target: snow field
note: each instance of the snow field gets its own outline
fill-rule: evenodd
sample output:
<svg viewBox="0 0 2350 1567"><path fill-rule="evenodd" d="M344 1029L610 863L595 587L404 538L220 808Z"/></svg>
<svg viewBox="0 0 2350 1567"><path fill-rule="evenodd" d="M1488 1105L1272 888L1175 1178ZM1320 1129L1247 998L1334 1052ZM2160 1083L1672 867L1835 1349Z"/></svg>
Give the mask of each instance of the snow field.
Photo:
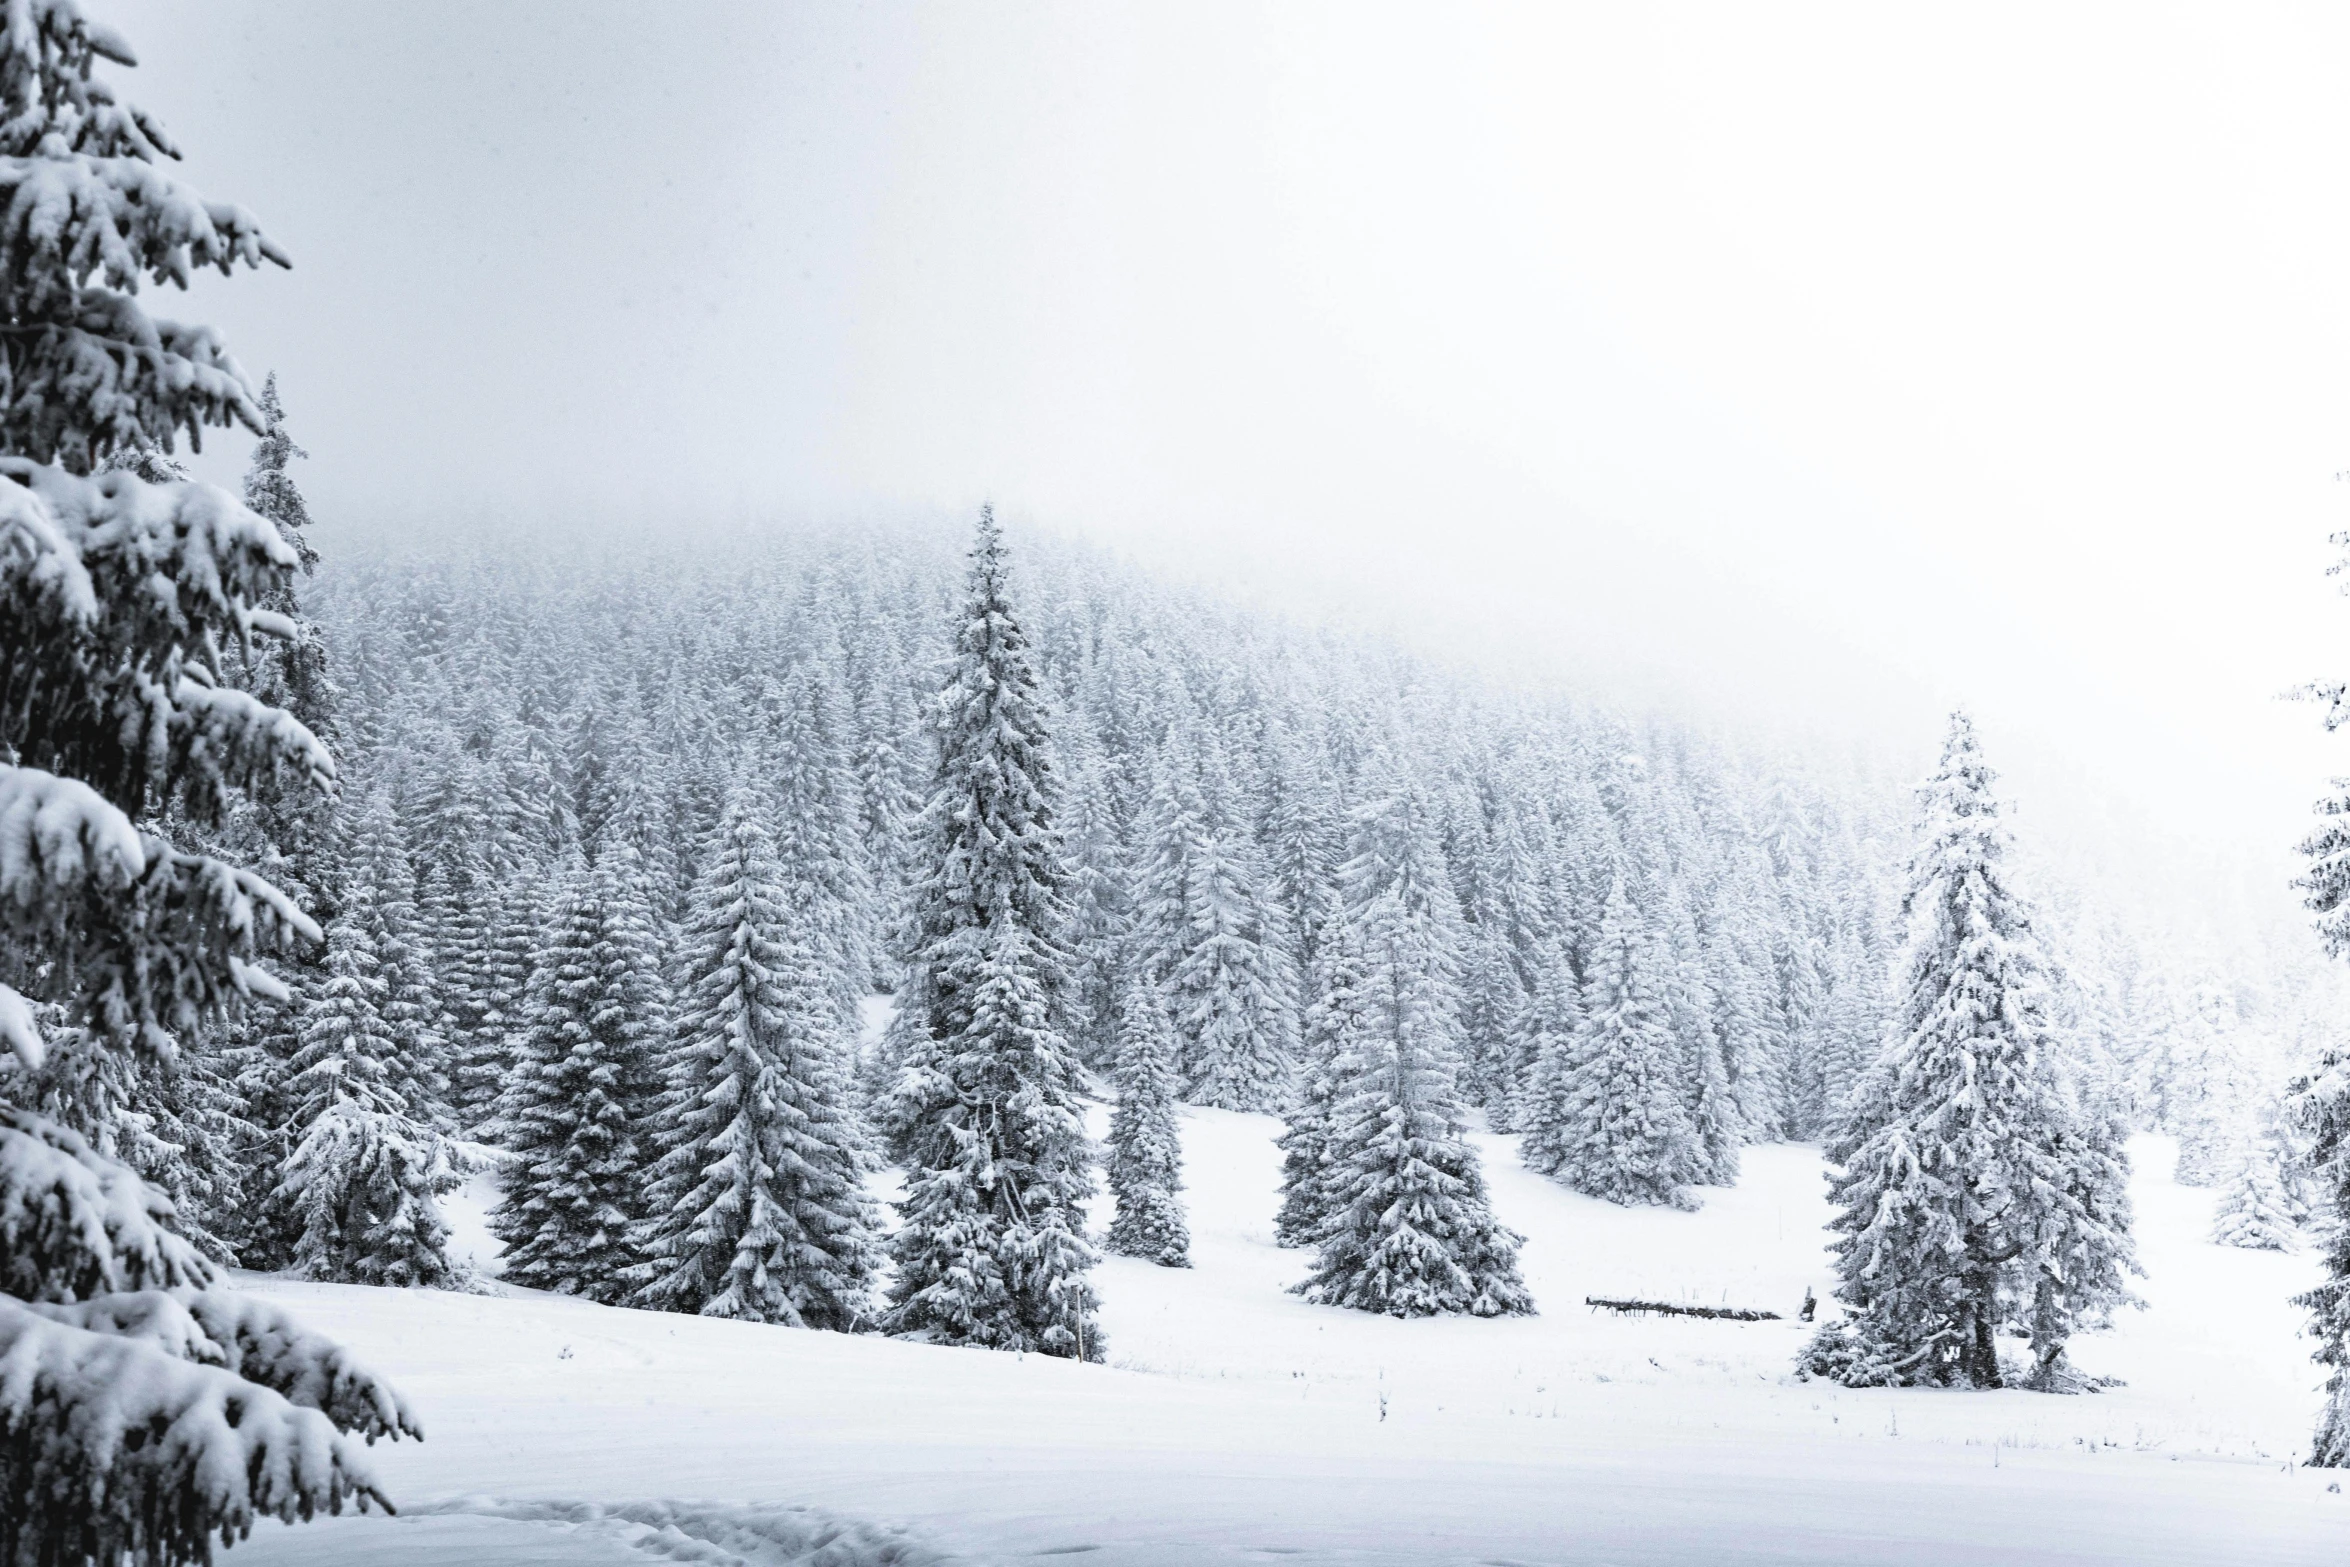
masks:
<svg viewBox="0 0 2350 1567"><path fill-rule="evenodd" d="M2131 1383L2098 1396L1838 1390L1790 1379L1799 1324L1615 1318L1582 1307L1586 1293L1633 1294L1794 1311L1806 1284L1825 1295L1824 1189L1813 1149L1750 1149L1738 1188L1707 1191L1701 1213L1618 1209L1574 1195L1516 1166L1508 1138L1478 1137L1500 1215L1527 1238L1522 1263L1543 1314L1527 1320L1403 1322L1307 1305L1284 1292L1306 1260L1269 1244L1277 1166L1270 1118L1188 1108L1182 1113L1195 1267L1177 1271L1110 1257L1097 1273L1111 1351L1106 1367L604 1308L532 1293L499 1298L249 1280L389 1373L423 1415L428 1441L376 1449L380 1471L406 1514L268 1530L231 1560L463 1563L1003 1561L1063 1553L1110 1564L1228 1563L2337 1563L2350 1557L2350 1497L2326 1492L2329 1475L2290 1467L2316 1408L2314 1368L2285 1297L2311 1277L2312 1262L2207 1245L2211 1194L2170 1185L2167 1147L2142 1139L2135 1190L2150 1309L2076 1346L2079 1365Z"/></svg>

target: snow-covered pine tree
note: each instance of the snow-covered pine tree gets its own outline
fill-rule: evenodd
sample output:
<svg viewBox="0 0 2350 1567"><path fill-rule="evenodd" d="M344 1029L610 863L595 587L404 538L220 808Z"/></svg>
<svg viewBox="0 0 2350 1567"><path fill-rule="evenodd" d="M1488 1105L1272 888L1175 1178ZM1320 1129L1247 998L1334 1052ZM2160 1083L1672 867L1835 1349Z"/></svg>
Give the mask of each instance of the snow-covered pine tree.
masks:
<svg viewBox="0 0 2350 1567"><path fill-rule="evenodd" d="M381 792L365 801L341 838L354 842L351 871L343 878L340 912L328 931L328 961L306 995L298 1050L287 1064L288 1146L270 1202L294 1240L291 1260L313 1279L374 1284L437 1285L448 1282L447 1230L435 1200L456 1184L457 1173L430 1119L413 1113L418 1075L402 1061L425 1037L418 1007L393 1003L398 970L383 960L387 943L398 953L407 894L405 861L393 836L397 821Z"/></svg>
<svg viewBox="0 0 2350 1567"><path fill-rule="evenodd" d="M1340 1098L1339 1065L1356 1047L1360 1029L1359 1009L1363 1003L1361 950L1342 914L1334 914L1323 926L1309 982L1312 999L1306 1015L1301 1067L1279 1145L1283 1155L1281 1200L1276 1219L1276 1239L1281 1246L1315 1247L1338 1205L1331 1195L1332 1121Z"/></svg>
<svg viewBox="0 0 2350 1567"><path fill-rule="evenodd" d="M1318 1233L1315 1271L1296 1288L1312 1301L1398 1316L1531 1314L1535 1306L1516 1269L1519 1238L1491 1213L1479 1159L1462 1134L1465 1113L1455 1090L1459 996L1426 911L1411 908L1403 885L1390 885L1358 915L1363 967L1360 1022L1352 1047L1334 1068L1341 1090L1331 1115L1325 1193L1330 1215Z"/></svg>
<svg viewBox="0 0 2350 1567"><path fill-rule="evenodd" d="M1129 871L1111 806L1110 790L1099 755L1084 753L1068 760L1070 805L1066 846L1070 871L1068 944L1072 954L1070 1039L1081 1060L1098 1069L1113 1069L1119 1057L1120 1000L1135 956L1131 929Z"/></svg>
<svg viewBox="0 0 2350 1567"><path fill-rule="evenodd" d="M2183 1019L2167 1040L2166 1100L2167 1126L2179 1139L2173 1179L2184 1185L2211 1187L2224 1179L2240 1145L2251 1129L2253 1074L2235 1005L2216 982L2196 986Z"/></svg>
<svg viewBox="0 0 2350 1567"><path fill-rule="evenodd" d="M2226 1167L2227 1172L2218 1186L2212 1237L2217 1244L2253 1250L2294 1251L2300 1240L2285 1187L2270 1151L2258 1138L2245 1138Z"/></svg>
<svg viewBox="0 0 2350 1567"><path fill-rule="evenodd" d="M646 1306L804 1327L854 1331L871 1318L879 1217L860 1186L873 1157L850 1109L848 1054L810 881L780 863L753 791L738 787L728 798L719 829L706 845L683 943L683 986L662 1104L646 1143L653 1158L638 1298Z"/></svg>
<svg viewBox="0 0 2350 1567"><path fill-rule="evenodd" d="M319 558L307 535L312 522L305 499L290 472L291 460L309 455L288 436L275 372L268 374L257 406L262 426L243 483L244 502L251 511L269 520L297 556L300 573L307 578L315 569ZM276 689L264 687L265 692L317 734L331 729L337 703L324 635L317 624L303 616L290 580L271 595L266 607L291 620L294 632L271 646L277 657L264 664L264 681L275 679Z"/></svg>
<svg viewBox="0 0 2350 1567"><path fill-rule="evenodd" d="M512 1282L615 1304L629 1294L642 1192L641 1132L651 1110L657 1069L652 1050L667 1028L649 919L629 847L610 844L596 867L575 858L563 869L563 892L534 964L525 1003L526 1025L494 1126L499 1142L517 1156L503 1174L501 1199L490 1215L491 1228L507 1246L504 1276Z"/></svg>
<svg viewBox="0 0 2350 1567"><path fill-rule="evenodd" d="M529 1022L528 996L543 927L553 916L542 905L544 888L538 872L519 865L488 888L487 951L478 977L481 987L473 1051L458 1066L452 1092L466 1125L479 1135L496 1121L502 1094L520 1057Z"/></svg>
<svg viewBox="0 0 2350 1567"><path fill-rule="evenodd" d="M906 1050L890 1113L894 1140L909 1166L901 1226L892 1240L891 1331L928 1340L1100 1360L1104 1348L1088 1273L1096 1258L1084 1235L1084 1204L1092 1189L1073 1054L1059 1030L1067 981L1065 878L1055 816L1057 787L1044 706L1029 642L1011 608L1005 545L991 511L983 508L956 625L955 654L936 705L937 770L921 833L921 873L909 922Z"/></svg>
<svg viewBox="0 0 2350 1567"><path fill-rule="evenodd" d="M254 998L286 994L255 960L318 930L283 893L255 873L173 844L164 823L210 837L238 805L332 785L326 749L294 717L234 686L218 650L291 630L264 607L300 564L272 526L211 486L90 473L114 453L261 417L235 364L209 329L151 321L132 297L141 279L183 284L192 269L285 260L240 207L206 202L155 167L178 153L155 120L120 101L92 67L132 62L127 43L67 0L0 11L0 179L17 211L43 213L0 237L0 314L10 323L8 376L1 397L0 568L0 819L15 824L0 836L0 1039L30 1068L44 1055L36 1008L56 1004L101 1047L152 1062ZM0 1107L0 1560L49 1564L197 1562L265 1516L292 1521L382 1499L353 1437L417 1433L413 1418L374 1377L261 1301L209 1291L214 1269L175 1231L171 1203L73 1133L18 1106Z"/></svg>
<svg viewBox="0 0 2350 1567"><path fill-rule="evenodd" d="M437 1287L449 1284L454 1274L446 1250L450 1232L435 1199L457 1186L462 1175L441 1135L401 1111L375 1108L339 1097L311 1122L284 1165L279 1199L301 1227L292 1260L310 1279L398 1287Z"/></svg>
<svg viewBox="0 0 2350 1567"><path fill-rule="evenodd" d="M2034 1386L2058 1387L2065 1339L2127 1298L2121 1275L2133 1269L2122 1161L2113 1129L2083 1115L2060 1058L2061 1036L2048 1015L2049 963L2028 907L2008 882L2006 832L1970 722L1955 713L1938 770L1922 792L1922 826L1902 913L1912 925L1895 1034L1856 1092L1844 1169L1830 1177L1844 1322L1825 1325L1800 1364L1851 1385L2002 1385L1995 1334L2017 1324L2033 1336Z"/></svg>
<svg viewBox="0 0 2350 1567"><path fill-rule="evenodd" d="M1156 984L1141 976L1130 977L1121 994L1120 1044L1115 1077L1118 1099L1108 1132L1107 1180L1115 1199L1115 1215L1106 1238L1109 1251L1171 1267L1189 1267L1189 1232L1180 1196L1182 1152L1176 1113L1172 1031Z"/></svg>
<svg viewBox="0 0 2350 1567"><path fill-rule="evenodd" d="M1571 1035L1549 1034L1536 1073L1520 1157L1531 1167L1579 1191L1619 1203L1694 1207L1685 1185L1702 1161L1701 1145L1682 1096L1682 1053L1673 1037L1659 981L1666 966L1654 931L1619 873L1609 896L1581 1005L1581 1024Z"/></svg>
<svg viewBox="0 0 2350 1567"><path fill-rule="evenodd" d="M1691 1156L1686 1178L1695 1185L1734 1186L1738 1177L1743 1134L1729 1080L1724 1042L1718 1031L1718 1007L1706 969L1700 937L1684 902L1677 896L1669 899L1664 938L1671 965L1665 989L1670 1027L1681 1054L1684 1100L1691 1132Z"/></svg>
<svg viewBox="0 0 2350 1567"><path fill-rule="evenodd" d="M817 672L803 660L769 691L772 751L762 764L771 784L776 855L795 882L794 896L805 903L805 929L843 1028L854 1025L857 1007L875 968L871 883L854 840L856 808L851 782L820 717L827 700Z"/></svg>
<svg viewBox="0 0 2350 1567"><path fill-rule="evenodd" d="M489 1024L496 963L496 890L477 862L456 870L436 862L419 882L419 916L434 938L433 999L439 1009L432 1022L443 1043L445 1101L453 1127L471 1128L485 1118L503 1070L502 1049Z"/></svg>
<svg viewBox="0 0 2350 1567"><path fill-rule="evenodd" d="M2322 1283L2293 1300L2312 1314L2307 1333L2319 1342L2312 1358L2328 1369L2325 1406L2314 1435L2309 1463L2313 1467L2350 1468L2350 1052L2338 1047L2325 1051L2315 1070L2291 1084L2300 1118L2311 1137L2310 1164L2323 1198L2327 1220ZM2320 927L2330 952L2350 951L2350 923L2331 919Z"/></svg>
<svg viewBox="0 0 2350 1567"><path fill-rule="evenodd" d="M1265 833L1269 862L1269 890L1295 940L1299 967L1314 963L1323 934L1337 917L1337 812L1332 796L1328 758L1309 749L1302 740L1291 738L1275 754Z"/></svg>
<svg viewBox="0 0 2350 1567"><path fill-rule="evenodd" d="M1527 1003L1513 1023L1507 1063L1509 1095L1495 1118L1498 1130L1531 1133L1546 1097L1541 1069L1545 1060L1561 1060L1583 1024L1582 999L1564 931L1539 937L1531 964L1533 983Z"/></svg>
<svg viewBox="0 0 2350 1567"><path fill-rule="evenodd" d="M405 826L388 793L379 787L353 814L352 851L372 892L363 910L339 915L369 920L381 986L380 1016L392 1044L383 1064L394 1093L420 1129L442 1127L449 1121L447 1042L440 1026L441 1006L435 972L435 944L422 919L413 864L407 851Z"/></svg>
<svg viewBox="0 0 2350 1567"><path fill-rule="evenodd" d="M1286 1099L1290 1062L1296 1051L1295 979L1279 909L1268 896L1265 870L1230 778L1222 746L1211 736L1195 736L1201 744L1203 815L1187 879L1187 922L1180 953L1167 977L1167 993L1183 1049L1187 1099L1194 1103L1232 1110L1268 1111Z"/></svg>

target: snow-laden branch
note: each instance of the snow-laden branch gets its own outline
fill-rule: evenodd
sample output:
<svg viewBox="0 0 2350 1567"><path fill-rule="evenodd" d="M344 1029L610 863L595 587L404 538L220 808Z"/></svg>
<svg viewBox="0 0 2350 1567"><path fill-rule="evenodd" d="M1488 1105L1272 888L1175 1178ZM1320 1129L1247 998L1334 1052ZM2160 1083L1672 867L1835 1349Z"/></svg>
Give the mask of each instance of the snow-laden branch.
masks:
<svg viewBox="0 0 2350 1567"><path fill-rule="evenodd" d="M225 1370L277 1393L295 1406L320 1412L339 1430L373 1441L380 1437L422 1437L421 1425L403 1399L338 1344L305 1328L271 1301L230 1291L182 1289L113 1294L73 1303L26 1304L25 1310L92 1333L143 1340L172 1357Z"/></svg>
<svg viewBox="0 0 2350 1567"><path fill-rule="evenodd" d="M241 1540L260 1517L294 1521L376 1503L391 1510L356 1440L338 1433L329 1417L228 1370L176 1357L158 1340L98 1331L56 1320L13 1300L0 1300L0 1493L40 1504L0 1510L0 1559L58 1561L185 1560L204 1557L212 1539Z"/></svg>
<svg viewBox="0 0 2350 1567"><path fill-rule="evenodd" d="M22 1110L0 1105L0 1292L21 1300L76 1301L124 1291L205 1287L215 1279L212 1265L171 1228L173 1205L134 1173L100 1156L76 1133Z"/></svg>
<svg viewBox="0 0 2350 1567"><path fill-rule="evenodd" d="M0 766L0 901L29 912L67 890L88 887L116 893L134 884L149 864L142 838L126 816L86 784L33 768Z"/></svg>

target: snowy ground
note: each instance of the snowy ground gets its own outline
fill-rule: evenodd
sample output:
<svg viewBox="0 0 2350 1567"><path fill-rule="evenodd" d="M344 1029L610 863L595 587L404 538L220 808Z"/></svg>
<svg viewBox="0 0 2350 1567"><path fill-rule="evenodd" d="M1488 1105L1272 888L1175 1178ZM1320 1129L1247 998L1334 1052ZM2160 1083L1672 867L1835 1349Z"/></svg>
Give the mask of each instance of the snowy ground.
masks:
<svg viewBox="0 0 2350 1567"><path fill-rule="evenodd" d="M2137 1199L2150 1309L2076 1348L2077 1363L2130 1384L2095 1397L1836 1390L1789 1379L1797 1325L1615 1319L1583 1308L1586 1293L1658 1296L1783 1310L1827 1286L1819 1158L1802 1147L1750 1150L1744 1182L1694 1214L1620 1210L1569 1194L1519 1168L1508 1138L1481 1138L1500 1213L1528 1237L1523 1263L1544 1314L1521 1322L1401 1322L1306 1305L1283 1293L1304 1260L1269 1243L1277 1163L1271 1119L1187 1109L1184 1119L1196 1268L1178 1272L1113 1258L1100 1272L1111 1363L1103 1367L598 1308L549 1297L404 1293L249 1279L371 1358L421 1409L429 1440L378 1451L403 1515L269 1529L229 1559L245 1563L811 1563L821 1567L1081 1555L1096 1563L1829 1564L2339 1563L2350 1559L2350 1494L2328 1492L2331 1475L2294 1468L2315 1408L2315 1371L2286 1298L2312 1278L2311 1262L2208 1246L2209 1195L2170 1184L2166 1146L2141 1143ZM461 1241L490 1253L476 1214L458 1214Z"/></svg>

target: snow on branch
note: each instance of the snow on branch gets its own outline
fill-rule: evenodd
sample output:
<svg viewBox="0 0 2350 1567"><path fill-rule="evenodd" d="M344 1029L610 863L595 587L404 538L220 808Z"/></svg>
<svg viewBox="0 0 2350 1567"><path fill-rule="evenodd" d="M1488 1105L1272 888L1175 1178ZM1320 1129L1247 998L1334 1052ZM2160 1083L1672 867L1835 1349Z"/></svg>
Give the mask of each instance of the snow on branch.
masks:
<svg viewBox="0 0 2350 1567"><path fill-rule="evenodd" d="M126 816L84 783L33 768L0 766L0 901L28 913L62 894L76 902L84 885L117 893L133 884L148 868L143 840Z"/></svg>
<svg viewBox="0 0 2350 1567"><path fill-rule="evenodd" d="M0 1105L0 1292L18 1299L69 1302L122 1291L204 1286L215 1278L211 1264L173 1230L172 1203L130 1171L100 1156L76 1133L22 1110Z"/></svg>
<svg viewBox="0 0 2350 1567"><path fill-rule="evenodd" d="M377 1503L391 1510L356 1441L336 1432L327 1416L223 1369L176 1358L156 1341L99 1332L48 1318L16 1301L0 1300L0 1494L31 1502L0 1512L0 1558L12 1561L156 1561L206 1559L212 1538L244 1539L262 1516L289 1522Z"/></svg>
<svg viewBox="0 0 2350 1567"><path fill-rule="evenodd" d="M233 1292L184 1289L108 1294L87 1302L25 1305L27 1309L51 1320L94 1333L143 1340L172 1357L230 1372L284 1397L290 1404L322 1413L338 1430L360 1436L371 1443L379 1437L423 1437L420 1423L401 1397L335 1342L305 1328L270 1301Z"/></svg>
<svg viewBox="0 0 2350 1567"><path fill-rule="evenodd" d="M46 603L57 617L86 625L97 613L97 600L81 557L54 515L36 496L20 486L0 485L0 583Z"/></svg>
<svg viewBox="0 0 2350 1567"><path fill-rule="evenodd" d="M0 538L0 748L16 747L16 761L82 779L133 815L152 815L176 793L199 820L216 815L226 791L279 785L331 789L334 767L322 745L300 722L249 696L220 689L220 649L248 642L253 631L282 636L283 618L258 609L299 569L300 557L273 524L215 486L186 481L151 484L121 469L87 479L21 458L1 457ZM54 686L34 682L42 670L77 672L84 695L60 711ZM83 613L88 601L106 606L104 614ZM70 576L73 591L61 597L58 584Z"/></svg>
<svg viewBox="0 0 2350 1567"><path fill-rule="evenodd" d="M38 1028L31 1005L18 991L0 984L0 1045L11 1050L26 1071L38 1070L46 1056L45 1044Z"/></svg>
<svg viewBox="0 0 2350 1567"><path fill-rule="evenodd" d="M0 767L0 981L37 1001L69 997L82 1018L111 1037L168 1056L175 1038L252 995L282 995L284 988L250 961L257 954L284 949L291 937L317 941L320 929L284 892L251 871L173 848L158 836L131 832L121 814L84 785L31 769Z"/></svg>

